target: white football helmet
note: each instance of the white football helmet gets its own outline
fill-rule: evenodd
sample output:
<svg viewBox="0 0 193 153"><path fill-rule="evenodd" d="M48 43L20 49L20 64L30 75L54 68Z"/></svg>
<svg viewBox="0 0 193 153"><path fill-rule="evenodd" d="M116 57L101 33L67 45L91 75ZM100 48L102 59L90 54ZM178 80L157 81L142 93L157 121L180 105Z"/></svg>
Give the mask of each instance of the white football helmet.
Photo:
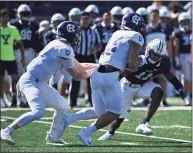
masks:
<svg viewBox="0 0 193 153"><path fill-rule="evenodd" d="M159 11L159 16L162 17L170 18L170 14L169 10L165 7L162 7Z"/></svg>
<svg viewBox="0 0 193 153"><path fill-rule="evenodd" d="M19 20L24 21L29 21L30 17L32 12L30 7L28 7L30 6L26 4L22 4L18 7L17 12L17 18L18 16Z"/></svg>
<svg viewBox="0 0 193 153"><path fill-rule="evenodd" d="M80 9L78 8L73 8L69 11L68 15L69 19L69 21L75 22L73 23L79 24L81 15L82 13Z"/></svg>
<svg viewBox="0 0 193 153"><path fill-rule="evenodd" d="M140 14L142 16L148 15L148 12L146 8L142 7L141 7L137 9L136 13Z"/></svg>
<svg viewBox="0 0 193 153"><path fill-rule="evenodd" d="M178 18L179 26L181 30L186 31L190 30L191 26L190 28L191 15L189 13L185 12L184 12L180 14Z"/></svg>
<svg viewBox="0 0 193 153"><path fill-rule="evenodd" d="M167 56L168 55L167 52L165 43L160 39L155 39L153 40L149 43L148 44L146 47L145 54L146 58L147 56L150 63L155 63L160 61L163 57L163 56Z"/></svg>
<svg viewBox="0 0 193 153"><path fill-rule="evenodd" d="M52 29L53 27L56 31L58 25L65 20L65 18L61 13L58 13L54 14L51 18L51 23Z"/></svg>
<svg viewBox="0 0 193 153"><path fill-rule="evenodd" d="M125 9L124 7L122 11L123 15L124 15L128 13L133 13L134 12L132 8L130 7L125 7Z"/></svg>
<svg viewBox="0 0 193 153"><path fill-rule="evenodd" d="M123 9L119 6L116 6L112 8L110 12L112 15L112 19L114 23L117 23L115 24L119 27L121 23L123 15L122 10Z"/></svg>
<svg viewBox="0 0 193 153"><path fill-rule="evenodd" d="M90 12L88 13L93 12L95 12L93 13L99 14L99 10L97 6L92 4L88 6L87 7L85 10L85 12Z"/></svg>

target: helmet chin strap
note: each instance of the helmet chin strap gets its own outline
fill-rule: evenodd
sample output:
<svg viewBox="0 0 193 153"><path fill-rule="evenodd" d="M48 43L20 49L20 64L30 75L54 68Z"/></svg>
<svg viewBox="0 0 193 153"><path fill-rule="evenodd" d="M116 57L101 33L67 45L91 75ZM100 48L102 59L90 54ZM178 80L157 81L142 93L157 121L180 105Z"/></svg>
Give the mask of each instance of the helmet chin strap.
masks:
<svg viewBox="0 0 193 153"><path fill-rule="evenodd" d="M149 63L155 64L157 62L155 61L154 61L149 57L147 58Z"/></svg>

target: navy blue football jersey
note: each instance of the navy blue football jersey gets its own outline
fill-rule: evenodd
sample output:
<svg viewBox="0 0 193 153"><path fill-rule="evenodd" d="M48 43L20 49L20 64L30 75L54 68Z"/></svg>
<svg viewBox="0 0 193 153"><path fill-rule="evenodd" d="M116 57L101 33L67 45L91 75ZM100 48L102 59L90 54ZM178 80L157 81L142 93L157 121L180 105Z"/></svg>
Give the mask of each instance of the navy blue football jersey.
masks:
<svg viewBox="0 0 193 153"><path fill-rule="evenodd" d="M37 34L37 32L39 28L39 24L37 22L33 21L29 21L28 23L24 24L20 22L19 21L19 20L14 19L9 22L10 25L16 26L20 33L20 35L22 39L24 46L24 48L34 48L36 50L37 48L39 37Z"/></svg>
<svg viewBox="0 0 193 153"><path fill-rule="evenodd" d="M178 38L179 40L179 54L182 53L190 53L191 45L191 41L192 31L186 32L179 29L177 29L172 33L174 34L172 34L174 38Z"/></svg>
<svg viewBox="0 0 193 153"><path fill-rule="evenodd" d="M56 39L56 33L53 29L51 30L50 30L45 34L46 44L47 44L52 41Z"/></svg>
<svg viewBox="0 0 193 153"><path fill-rule="evenodd" d="M150 63L147 58L143 55L139 56L139 64L138 71L134 72L127 78L131 83L136 84L144 84L151 80L155 77L160 74L164 74L169 72L171 68L171 62L168 56L164 56L161 61L158 62L154 64Z"/></svg>
<svg viewBox="0 0 193 153"><path fill-rule="evenodd" d="M148 24L146 28L145 37L145 43L146 45L151 41L154 39L158 38L161 39L166 45L166 42L170 39L171 35L170 29L168 28L163 28L160 24L158 27L154 28L149 24Z"/></svg>

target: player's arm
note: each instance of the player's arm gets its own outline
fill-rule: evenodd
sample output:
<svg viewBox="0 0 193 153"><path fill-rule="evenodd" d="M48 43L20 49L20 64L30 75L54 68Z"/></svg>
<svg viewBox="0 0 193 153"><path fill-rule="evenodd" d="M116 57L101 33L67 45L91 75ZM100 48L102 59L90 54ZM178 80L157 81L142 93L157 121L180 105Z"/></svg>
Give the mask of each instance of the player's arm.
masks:
<svg viewBox="0 0 193 153"><path fill-rule="evenodd" d="M168 71L169 72L164 73L164 75L167 79L175 88L179 93L183 101L184 100L186 99L186 93L182 84L176 77L172 72Z"/></svg>
<svg viewBox="0 0 193 153"><path fill-rule="evenodd" d="M173 44L174 48L174 53L173 51L174 55L173 55L175 62L175 66L178 70L180 66L179 55L179 44L180 42L178 37L176 36L174 36ZM175 35L174 33L173 35Z"/></svg>
<svg viewBox="0 0 193 153"><path fill-rule="evenodd" d="M86 79L90 77L94 71L95 69L98 65L99 64L87 63L79 63L75 58L74 60L74 66L71 68L67 69L67 70L74 79L78 81Z"/></svg>

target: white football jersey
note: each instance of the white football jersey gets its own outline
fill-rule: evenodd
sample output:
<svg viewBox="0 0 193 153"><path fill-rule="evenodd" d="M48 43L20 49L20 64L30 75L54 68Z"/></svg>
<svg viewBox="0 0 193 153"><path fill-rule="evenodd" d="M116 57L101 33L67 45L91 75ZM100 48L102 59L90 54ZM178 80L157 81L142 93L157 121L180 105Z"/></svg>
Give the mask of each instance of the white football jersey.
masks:
<svg viewBox="0 0 193 153"><path fill-rule="evenodd" d="M55 40L53 41L52 41L41 51L37 57L33 59L27 67L27 71L31 74L37 79L42 82L47 82L52 75L58 70L60 70L63 68L70 68L74 67L74 52L71 46L70 46L59 40Z"/></svg>
<svg viewBox="0 0 193 153"><path fill-rule="evenodd" d="M114 32L107 45L104 52L101 55L99 60L99 64L104 65L111 65L121 70L122 71L124 70L128 62L129 49L129 45L128 41L130 40L140 45L141 46L143 46L144 42L144 39L140 33L134 31L124 30L119 30L115 32Z"/></svg>

